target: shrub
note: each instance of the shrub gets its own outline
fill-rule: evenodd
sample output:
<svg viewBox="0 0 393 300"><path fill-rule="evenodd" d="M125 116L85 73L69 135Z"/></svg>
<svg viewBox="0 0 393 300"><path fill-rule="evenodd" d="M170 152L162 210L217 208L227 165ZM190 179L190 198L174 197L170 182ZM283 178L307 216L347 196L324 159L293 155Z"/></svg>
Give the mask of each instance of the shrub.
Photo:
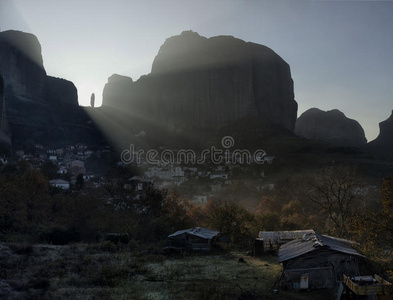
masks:
<svg viewBox="0 0 393 300"><path fill-rule="evenodd" d="M39 238L40 240L51 244L58 245L65 245L70 243L79 242L80 240L80 234L77 230L76 228L70 228L66 229L59 227L52 227L47 229L40 233Z"/></svg>

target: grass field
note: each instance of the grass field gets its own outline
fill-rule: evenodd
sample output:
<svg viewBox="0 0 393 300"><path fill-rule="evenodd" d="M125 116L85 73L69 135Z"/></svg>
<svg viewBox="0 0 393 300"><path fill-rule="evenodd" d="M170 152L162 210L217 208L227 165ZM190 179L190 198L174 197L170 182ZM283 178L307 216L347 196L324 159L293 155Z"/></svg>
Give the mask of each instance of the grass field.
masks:
<svg viewBox="0 0 393 300"><path fill-rule="evenodd" d="M282 268L277 262L277 257L256 258L237 252L224 252L206 255L189 255L173 257L145 252L129 251L127 247L119 249L116 245L105 242L100 244L63 246L7 244L0 244L0 299L158 299L237 299L243 292L250 291L259 295L263 299L330 299L330 294L325 291L318 291L299 293L280 290L277 295L270 292Z"/></svg>

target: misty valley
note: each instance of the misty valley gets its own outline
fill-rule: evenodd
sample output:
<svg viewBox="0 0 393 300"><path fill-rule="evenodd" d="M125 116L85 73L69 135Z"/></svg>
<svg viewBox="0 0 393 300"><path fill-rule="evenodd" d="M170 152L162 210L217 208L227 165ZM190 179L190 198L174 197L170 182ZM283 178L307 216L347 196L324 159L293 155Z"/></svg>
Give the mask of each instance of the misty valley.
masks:
<svg viewBox="0 0 393 300"><path fill-rule="evenodd" d="M102 105L95 108L95 93L91 95L91 107L79 106L77 89L71 81L47 75L38 36L20 31L8 30L0 33L0 299L363 299L393 299L393 114L379 124L380 132L377 138L368 142L362 126L337 109L326 111L313 107L299 115L290 65L269 47L225 35L206 38L193 31L186 31L166 39L152 63L151 72L134 81L130 76L111 74L104 88Z"/></svg>

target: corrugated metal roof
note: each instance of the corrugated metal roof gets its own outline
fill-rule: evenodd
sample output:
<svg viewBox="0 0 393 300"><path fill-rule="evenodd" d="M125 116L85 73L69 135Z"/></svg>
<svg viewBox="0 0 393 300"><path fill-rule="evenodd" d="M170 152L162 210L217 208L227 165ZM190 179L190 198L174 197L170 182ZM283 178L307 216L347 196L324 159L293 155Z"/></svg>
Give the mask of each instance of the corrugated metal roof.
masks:
<svg viewBox="0 0 393 300"><path fill-rule="evenodd" d="M310 234L315 233L314 230L309 229L311 230L305 230L285 231L260 231L259 234L259 238L264 240L265 241L277 242L281 240L292 240L301 238L306 234Z"/></svg>
<svg viewBox="0 0 393 300"><path fill-rule="evenodd" d="M351 241L319 234L314 233L312 234L306 234L303 238L294 240L285 244L280 247L278 254L278 261L281 262L297 257L310 252L314 251L323 247L332 249L333 250L351 255L362 256L355 250L350 245L356 243Z"/></svg>
<svg viewBox="0 0 393 300"><path fill-rule="evenodd" d="M199 237L206 239L211 239L219 234L219 232L201 227L197 227L189 229L181 230L180 230L168 236L169 238L181 235L185 233L187 233L187 234Z"/></svg>

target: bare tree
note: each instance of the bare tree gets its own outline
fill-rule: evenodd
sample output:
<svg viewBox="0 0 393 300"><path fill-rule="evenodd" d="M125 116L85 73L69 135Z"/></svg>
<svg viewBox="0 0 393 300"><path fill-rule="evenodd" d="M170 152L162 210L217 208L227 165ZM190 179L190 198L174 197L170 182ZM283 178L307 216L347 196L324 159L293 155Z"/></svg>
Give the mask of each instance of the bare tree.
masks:
<svg viewBox="0 0 393 300"><path fill-rule="evenodd" d="M356 200L361 196L363 191L361 183L361 179L357 168L348 166L333 166L324 169L321 173L313 178L310 183L310 188L307 192L308 198L320 208L323 212L327 213L328 219L332 221L338 234L342 236L346 236L346 224L347 220L355 210L354 208Z"/></svg>

